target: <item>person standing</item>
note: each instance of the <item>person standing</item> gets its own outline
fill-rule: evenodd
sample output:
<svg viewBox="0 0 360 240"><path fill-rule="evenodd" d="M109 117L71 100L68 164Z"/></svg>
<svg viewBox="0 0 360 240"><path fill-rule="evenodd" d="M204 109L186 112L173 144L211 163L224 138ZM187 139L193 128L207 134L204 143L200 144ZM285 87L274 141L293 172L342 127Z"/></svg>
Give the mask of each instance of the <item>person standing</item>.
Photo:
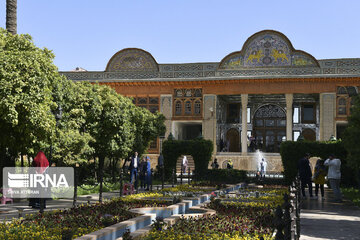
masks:
<svg viewBox="0 0 360 240"><path fill-rule="evenodd" d="M229 159L227 163L227 169L233 169L233 163L231 159Z"/></svg>
<svg viewBox="0 0 360 240"><path fill-rule="evenodd" d="M147 160L145 164L146 164L146 183L147 187L146 190L149 191L150 189L149 190L151 183L152 179L151 178L151 168L150 157L147 156L146 159Z"/></svg>
<svg viewBox="0 0 360 240"><path fill-rule="evenodd" d="M182 170L184 174L186 173L188 165L188 161L186 156L184 156L182 162Z"/></svg>
<svg viewBox="0 0 360 240"><path fill-rule="evenodd" d="M267 163L263 157L262 159L259 163L258 170L259 168L260 177L261 179L265 178L266 171L267 165Z"/></svg>
<svg viewBox="0 0 360 240"><path fill-rule="evenodd" d="M309 160L310 156L311 155L307 153L303 158L301 158L298 164L298 169L300 177L301 185L302 196L305 198L306 198L305 191L305 187L308 185L310 198L313 198L312 188L312 184L311 180L312 176L312 173Z"/></svg>
<svg viewBox="0 0 360 240"><path fill-rule="evenodd" d="M134 156L131 161L130 167L131 175L131 184L133 184L137 185L138 172L139 164L139 159L138 152L136 152L135 151Z"/></svg>
<svg viewBox="0 0 360 240"><path fill-rule="evenodd" d="M324 164L324 160L322 159L318 159L315 166L315 170L313 178L313 180L315 184L315 196L318 197L318 192L320 187L322 199L324 199L324 188L326 172L326 168Z"/></svg>
<svg viewBox="0 0 360 240"><path fill-rule="evenodd" d="M146 164L146 159L147 158L143 157L140 163L139 171L140 185L141 189L144 189L146 187L146 183L145 179L147 163Z"/></svg>
<svg viewBox="0 0 360 240"><path fill-rule="evenodd" d="M328 179L330 183L331 189L332 187L335 198L335 201L338 202L342 202L342 194L340 190L341 168L341 163L340 159L336 158L334 154L331 154L324 164L326 166L328 166Z"/></svg>
<svg viewBox="0 0 360 240"><path fill-rule="evenodd" d="M218 169L219 167L219 165L216 158L215 158L213 163L211 165L212 169Z"/></svg>

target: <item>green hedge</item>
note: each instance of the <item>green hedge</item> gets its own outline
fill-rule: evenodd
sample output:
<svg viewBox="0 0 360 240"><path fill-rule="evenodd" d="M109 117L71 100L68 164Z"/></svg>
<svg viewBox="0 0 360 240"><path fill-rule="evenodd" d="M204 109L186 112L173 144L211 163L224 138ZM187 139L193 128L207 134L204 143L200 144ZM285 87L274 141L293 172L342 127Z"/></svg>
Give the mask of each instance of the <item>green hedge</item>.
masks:
<svg viewBox="0 0 360 240"><path fill-rule="evenodd" d="M213 142L210 140L206 140L199 138L192 140L173 140L171 138L163 142L163 149L162 151L164 159L164 167L165 173L167 178L171 177L172 172L176 167L176 163L178 158L182 155L190 155L194 158L195 170L196 174L203 174L208 169L208 165L211 159L212 154L213 150Z"/></svg>
<svg viewBox="0 0 360 240"><path fill-rule="evenodd" d="M210 183L221 184L234 184L246 181L247 177L246 175L246 171L242 170L232 169L206 169L208 170L201 175L197 175L195 180L202 181L209 181Z"/></svg>
<svg viewBox="0 0 360 240"><path fill-rule="evenodd" d="M346 158L347 154L342 142L340 141L315 142L301 141L286 141L281 144L280 148L280 152L284 169L284 174L286 183L289 184L293 181L298 171L298 166L297 168L298 161L308 153L313 157L319 157L323 159L327 159L330 154L335 154L336 157L340 159L342 163L341 167L342 179L341 183L348 186L356 183L354 172L351 168L347 166L346 162Z"/></svg>

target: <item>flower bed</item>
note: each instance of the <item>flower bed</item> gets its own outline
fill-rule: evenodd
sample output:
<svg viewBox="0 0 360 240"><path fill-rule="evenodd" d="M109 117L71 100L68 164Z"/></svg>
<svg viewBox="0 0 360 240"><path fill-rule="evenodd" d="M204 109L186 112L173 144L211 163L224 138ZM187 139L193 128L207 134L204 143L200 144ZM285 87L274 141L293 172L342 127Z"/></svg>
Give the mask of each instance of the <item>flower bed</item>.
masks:
<svg viewBox="0 0 360 240"><path fill-rule="evenodd" d="M130 209L144 207L162 207L170 205L170 202L161 200L148 200L136 199L130 196L128 197L115 199L101 203L103 204L98 203L90 205L83 205L67 210L58 210L44 213L43 215L38 214L34 215L27 215L24 219L14 220L9 223L0 223L0 239L42 239L61 239L63 235L69 234L78 237L91 232L101 229L105 227L137 216L138 215L127 211Z"/></svg>
<svg viewBox="0 0 360 240"><path fill-rule="evenodd" d="M234 198L234 200L247 200L245 201L232 201L229 199L214 198L206 207L217 211L216 215L199 218L182 218L172 226L166 229L161 231L153 229L146 238L147 240L160 239L168 240L173 239L187 239L191 240L210 239L236 239L240 240L251 239L272 239L274 228L272 224L275 207L283 203L282 195L288 190L283 188L281 189L261 189L261 197L253 197L254 193L260 189L240 189L239 192L248 193L248 197Z"/></svg>
<svg viewBox="0 0 360 240"><path fill-rule="evenodd" d="M255 225L253 221L248 217L229 215L230 216L222 215L217 215L213 216L209 216L198 218L181 219L174 225L168 229L163 231L158 231L154 230L147 236L146 240L161 239L167 240L174 239L225 239L255 239L262 237L265 239L271 239L272 229Z"/></svg>
<svg viewBox="0 0 360 240"><path fill-rule="evenodd" d="M207 186L195 186L187 184L181 184L183 185L178 185L175 187L161 189L160 192L171 193L180 193L178 192L187 193L203 193L210 192L216 190L216 188Z"/></svg>

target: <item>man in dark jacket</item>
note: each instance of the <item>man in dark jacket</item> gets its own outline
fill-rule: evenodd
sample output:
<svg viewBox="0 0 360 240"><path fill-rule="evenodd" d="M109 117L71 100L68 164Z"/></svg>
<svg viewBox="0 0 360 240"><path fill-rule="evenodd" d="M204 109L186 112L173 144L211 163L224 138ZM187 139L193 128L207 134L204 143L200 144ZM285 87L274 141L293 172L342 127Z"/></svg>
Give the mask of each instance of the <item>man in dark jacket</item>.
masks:
<svg viewBox="0 0 360 240"><path fill-rule="evenodd" d="M311 180L312 176L312 173L309 160L310 156L311 155L307 153L303 158L301 158L298 164L298 168L301 184L302 197L306 198L305 191L305 187L308 185L310 198L313 198L312 189L312 184Z"/></svg>
<svg viewBox="0 0 360 240"><path fill-rule="evenodd" d="M137 152L135 152L134 156L131 161L130 167L131 175L131 184L133 184L137 185L138 175L138 169L140 164L140 160ZM135 187L136 189L136 186Z"/></svg>

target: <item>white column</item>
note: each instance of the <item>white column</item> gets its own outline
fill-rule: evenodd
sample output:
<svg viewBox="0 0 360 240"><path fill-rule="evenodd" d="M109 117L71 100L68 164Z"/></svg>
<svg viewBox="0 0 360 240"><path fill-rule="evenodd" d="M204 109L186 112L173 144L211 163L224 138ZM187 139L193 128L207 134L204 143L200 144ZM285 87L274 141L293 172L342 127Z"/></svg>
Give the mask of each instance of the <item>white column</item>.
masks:
<svg viewBox="0 0 360 240"><path fill-rule="evenodd" d="M241 144L242 154L247 154L247 112L248 98L248 94L241 94L242 114L242 123L241 140Z"/></svg>
<svg viewBox="0 0 360 240"><path fill-rule="evenodd" d="M320 93L320 141L330 140L329 139L332 135L336 136L336 127L335 123L336 111L336 93Z"/></svg>
<svg viewBox="0 0 360 240"><path fill-rule="evenodd" d="M202 132L204 139L208 139L212 141L213 141L214 147L214 151L213 153L215 156L216 152L216 106L217 96L213 94L204 94L203 97L203 117L202 128Z"/></svg>
<svg viewBox="0 0 360 240"><path fill-rule="evenodd" d="M164 95L160 95L160 111L165 117L165 123L166 129L165 138L166 140L169 135L171 131L172 132L174 136L174 134L171 118L172 120L172 103L173 99L171 94L162 94Z"/></svg>
<svg viewBox="0 0 360 240"><path fill-rule="evenodd" d="M290 141L293 140L293 106L292 108L293 102L293 94L285 94L286 100L286 140Z"/></svg>

